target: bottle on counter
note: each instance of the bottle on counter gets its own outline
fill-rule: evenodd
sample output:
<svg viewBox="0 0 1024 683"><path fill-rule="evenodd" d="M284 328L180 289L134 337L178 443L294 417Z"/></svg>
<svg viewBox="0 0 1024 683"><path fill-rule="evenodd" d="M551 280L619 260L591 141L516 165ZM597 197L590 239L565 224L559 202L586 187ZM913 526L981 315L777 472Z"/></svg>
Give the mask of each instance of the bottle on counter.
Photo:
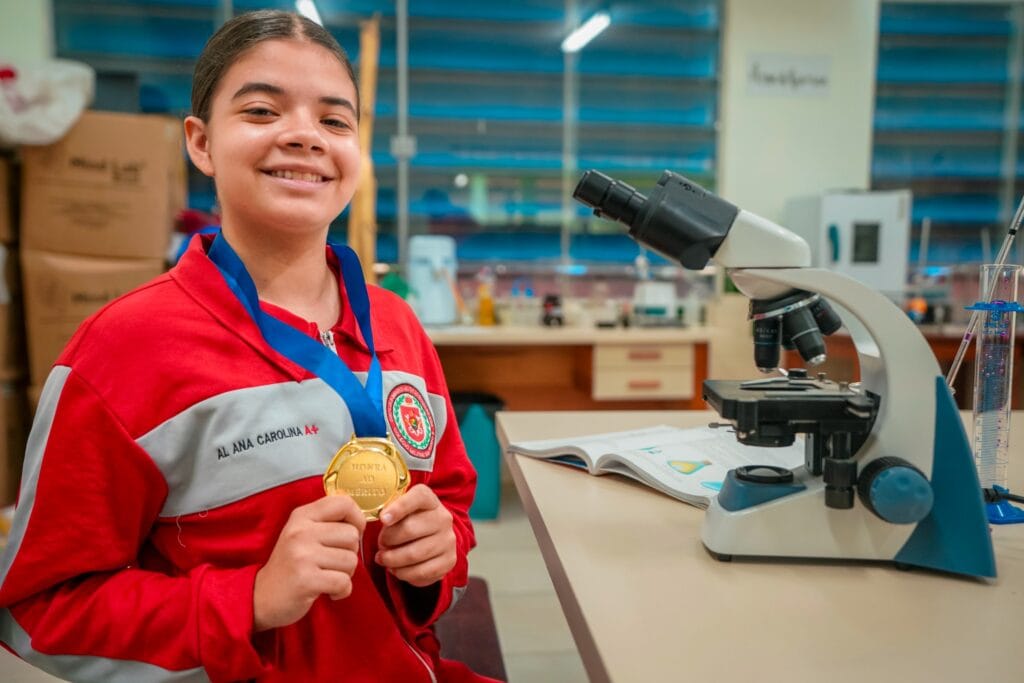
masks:
<svg viewBox="0 0 1024 683"><path fill-rule="evenodd" d="M560 296L556 294L549 294L544 296L543 307L543 312L541 320L542 324L546 326L556 326L560 327L564 325L564 315Z"/></svg>
<svg viewBox="0 0 1024 683"><path fill-rule="evenodd" d="M478 281L477 294L477 324L484 326L492 326L496 324L494 300L494 277L489 268L483 268L477 276Z"/></svg>
<svg viewBox="0 0 1024 683"><path fill-rule="evenodd" d="M511 286L509 298L508 315L502 322L512 326L521 326L523 322L524 296L523 288L525 285L520 278L515 280Z"/></svg>
<svg viewBox="0 0 1024 683"><path fill-rule="evenodd" d="M521 324L525 326L536 326L541 322L542 308L539 297L535 296L534 291L531 287L525 287L524 292L522 310L522 317Z"/></svg>

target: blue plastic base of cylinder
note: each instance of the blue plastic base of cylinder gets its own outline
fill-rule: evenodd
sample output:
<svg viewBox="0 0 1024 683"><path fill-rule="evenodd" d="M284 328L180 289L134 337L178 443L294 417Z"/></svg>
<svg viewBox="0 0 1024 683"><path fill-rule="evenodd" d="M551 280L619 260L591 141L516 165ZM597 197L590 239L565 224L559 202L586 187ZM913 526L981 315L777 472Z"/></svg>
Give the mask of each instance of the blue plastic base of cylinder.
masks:
<svg viewBox="0 0 1024 683"><path fill-rule="evenodd" d="M1018 508L1007 501L1000 501L1000 502L986 504L986 511L989 522L993 524L1007 524L1024 523L1024 510Z"/></svg>
<svg viewBox="0 0 1024 683"><path fill-rule="evenodd" d="M474 403L468 409L460 424L460 431L471 461L477 472L477 487L474 502L469 511L471 519L495 519L498 515L500 500L500 449L497 441L493 419L483 407Z"/></svg>
<svg viewBox="0 0 1024 683"><path fill-rule="evenodd" d="M1004 499L993 502L986 503L986 515L989 522L993 524L1007 524L1024 523L1024 511L1010 503L1009 500ZM1007 488L997 485L993 485L992 489L998 494L1008 494L1009 492ZM986 499L990 499L988 496L989 493L986 489Z"/></svg>

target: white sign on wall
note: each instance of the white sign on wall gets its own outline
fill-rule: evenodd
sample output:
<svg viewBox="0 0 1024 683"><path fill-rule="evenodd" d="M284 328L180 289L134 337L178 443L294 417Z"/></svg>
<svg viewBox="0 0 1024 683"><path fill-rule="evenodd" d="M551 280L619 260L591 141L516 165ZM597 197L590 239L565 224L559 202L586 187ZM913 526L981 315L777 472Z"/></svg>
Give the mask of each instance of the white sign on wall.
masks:
<svg viewBox="0 0 1024 683"><path fill-rule="evenodd" d="M829 93L831 58L824 55L755 54L747 57L747 94L756 95L815 97L825 96Z"/></svg>

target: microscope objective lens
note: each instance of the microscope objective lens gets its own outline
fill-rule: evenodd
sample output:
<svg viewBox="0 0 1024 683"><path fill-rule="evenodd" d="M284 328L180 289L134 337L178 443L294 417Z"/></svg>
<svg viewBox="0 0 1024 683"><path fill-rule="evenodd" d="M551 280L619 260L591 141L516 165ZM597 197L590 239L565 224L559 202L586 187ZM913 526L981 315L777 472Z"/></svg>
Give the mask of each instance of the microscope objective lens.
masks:
<svg viewBox="0 0 1024 683"><path fill-rule="evenodd" d="M757 368L763 373L771 373L778 367L780 358L780 349L782 330L781 319L777 318L758 319L754 321L753 329L754 341L754 358Z"/></svg>
<svg viewBox="0 0 1024 683"><path fill-rule="evenodd" d="M808 307L803 307L789 312L783 316L782 332L783 338L794 344L804 361L810 364L820 364L824 359L826 351L822 334L813 316Z"/></svg>

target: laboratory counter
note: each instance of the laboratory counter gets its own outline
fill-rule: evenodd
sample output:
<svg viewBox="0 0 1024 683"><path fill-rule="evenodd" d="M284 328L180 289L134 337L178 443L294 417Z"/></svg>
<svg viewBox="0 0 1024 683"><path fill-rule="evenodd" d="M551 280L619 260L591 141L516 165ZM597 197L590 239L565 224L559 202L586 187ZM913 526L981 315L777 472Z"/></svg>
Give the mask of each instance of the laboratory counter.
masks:
<svg viewBox="0 0 1024 683"><path fill-rule="evenodd" d="M427 330L438 352L451 393L492 394L511 410L703 409L702 385L708 374L708 345L717 332L713 327L596 328L578 326L538 327L478 326L431 328Z"/></svg>
<svg viewBox="0 0 1024 683"><path fill-rule="evenodd" d="M916 682L1023 679L1024 663L1018 617L1024 610L1024 525L992 526L999 578L988 582L918 569L903 571L885 563L776 560L719 562L704 549L699 535L704 512L619 476L593 476L576 469L507 453L507 443L666 424L691 428L718 419L710 411L624 412L500 412L497 420L499 440L591 682L776 680L848 682L887 681ZM1010 490L1024 491L1024 447L1016 445L1010 457ZM1024 444L1024 413L1012 414L1013 434Z"/></svg>
<svg viewBox="0 0 1024 683"><path fill-rule="evenodd" d="M705 343L716 333L712 327L624 327L605 328L574 326L510 326L500 325L488 326L470 325L465 326L429 327L425 329L436 347L476 345L483 346L524 345L580 345Z"/></svg>

